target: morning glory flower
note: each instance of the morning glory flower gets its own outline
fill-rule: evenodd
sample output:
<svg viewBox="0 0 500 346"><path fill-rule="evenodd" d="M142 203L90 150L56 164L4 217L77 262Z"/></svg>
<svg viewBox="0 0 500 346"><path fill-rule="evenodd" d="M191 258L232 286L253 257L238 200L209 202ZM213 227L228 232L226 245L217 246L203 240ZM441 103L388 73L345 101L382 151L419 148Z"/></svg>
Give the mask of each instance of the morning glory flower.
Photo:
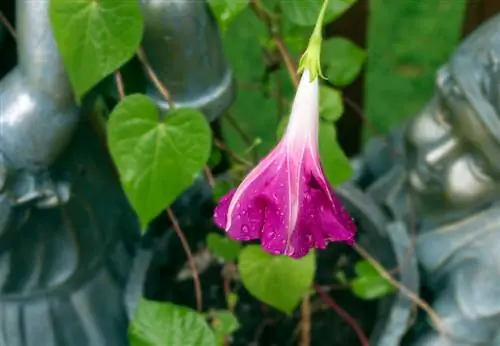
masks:
<svg viewBox="0 0 500 346"><path fill-rule="evenodd" d="M225 230L231 238L242 241L260 239L262 248L273 254L282 254L295 258L304 257L311 248L325 248L329 242L343 241L350 244L354 242L355 228L354 223L339 201L324 175L320 160L318 148L319 99L318 88L318 79L310 80L310 72L306 69L301 78L293 104L290 119L283 138L270 154L266 157L254 168L237 188L222 198L215 211L214 219L216 224Z"/></svg>
<svg viewBox="0 0 500 346"><path fill-rule="evenodd" d="M214 221L220 227L233 239L243 241L259 239L263 249L272 254L281 254L295 258L301 258L314 248L324 249L331 242L345 242L353 245L356 229L353 220L341 204L327 180L321 165L318 146L319 104L319 86L318 77L321 73L319 60L322 39L321 34L321 25L326 7L325 3L307 49L301 59L299 71L303 71L296 93L287 127L279 144L250 172L237 189L231 191L221 199L214 212Z"/></svg>

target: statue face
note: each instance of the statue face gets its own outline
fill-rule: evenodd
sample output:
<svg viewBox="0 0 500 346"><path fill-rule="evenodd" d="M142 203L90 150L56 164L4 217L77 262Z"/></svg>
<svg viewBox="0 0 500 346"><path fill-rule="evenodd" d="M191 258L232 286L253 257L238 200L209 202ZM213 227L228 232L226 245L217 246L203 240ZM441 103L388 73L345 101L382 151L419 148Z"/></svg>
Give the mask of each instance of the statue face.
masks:
<svg viewBox="0 0 500 346"><path fill-rule="evenodd" d="M413 190L426 197L436 205L440 205L464 207L491 202L500 192L500 16L495 16L484 24L463 41L453 54L448 64L437 72L437 90L435 96L407 127L406 140L408 155L409 182Z"/></svg>
<svg viewBox="0 0 500 346"><path fill-rule="evenodd" d="M409 124L406 134L406 141L410 187L436 204L460 207L466 207L491 200L500 186L498 177L500 160L493 160L493 155L499 157L500 150L484 118L494 113L494 120L498 121L498 115L491 102L491 92L487 85L497 85L488 81L500 83L500 79L495 78L485 70L470 64L470 60L463 60L444 67L437 73L437 91L435 96ZM452 73L454 68L460 67L461 75L456 77ZM486 114L479 114L477 109L484 110ZM460 83L465 80L469 84ZM467 66L460 66L467 62Z"/></svg>

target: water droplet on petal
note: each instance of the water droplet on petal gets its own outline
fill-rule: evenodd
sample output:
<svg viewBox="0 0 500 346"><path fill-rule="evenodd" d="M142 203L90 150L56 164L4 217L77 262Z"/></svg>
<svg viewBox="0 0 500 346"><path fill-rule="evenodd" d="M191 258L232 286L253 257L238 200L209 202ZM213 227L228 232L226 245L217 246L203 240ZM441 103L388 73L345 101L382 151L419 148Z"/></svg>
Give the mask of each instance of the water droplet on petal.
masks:
<svg viewBox="0 0 500 346"><path fill-rule="evenodd" d="M249 231L249 227L247 225L243 225L241 231L242 229L242 233L246 235Z"/></svg>

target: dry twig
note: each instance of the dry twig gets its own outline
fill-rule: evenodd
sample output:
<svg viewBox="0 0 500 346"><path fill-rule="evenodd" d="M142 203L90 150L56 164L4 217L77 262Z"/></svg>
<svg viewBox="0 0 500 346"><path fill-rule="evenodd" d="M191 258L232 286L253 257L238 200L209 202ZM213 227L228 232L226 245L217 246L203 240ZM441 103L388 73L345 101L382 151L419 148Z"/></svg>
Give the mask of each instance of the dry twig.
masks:
<svg viewBox="0 0 500 346"><path fill-rule="evenodd" d="M189 265L192 271L196 299L197 309L199 312L203 312L203 306L201 285L197 268L190 248L186 238L179 225L178 221L173 212L170 208L167 208L166 211L168 217L172 224L173 228L180 240L183 248L187 256Z"/></svg>
<svg viewBox="0 0 500 346"><path fill-rule="evenodd" d="M15 40L17 40L17 36L15 30L13 26L9 21L2 11L0 11L0 23L2 23L6 28L14 39Z"/></svg>
<svg viewBox="0 0 500 346"><path fill-rule="evenodd" d="M311 342L310 334L311 332L311 315L310 302L310 298L307 293L302 299L301 308L301 335L300 346L309 346Z"/></svg>
<svg viewBox="0 0 500 346"><path fill-rule="evenodd" d="M362 346L369 346L369 341L364 332L353 317L343 309L322 289L320 285L314 283L314 287L316 291L327 305L330 307L353 329L357 336Z"/></svg>

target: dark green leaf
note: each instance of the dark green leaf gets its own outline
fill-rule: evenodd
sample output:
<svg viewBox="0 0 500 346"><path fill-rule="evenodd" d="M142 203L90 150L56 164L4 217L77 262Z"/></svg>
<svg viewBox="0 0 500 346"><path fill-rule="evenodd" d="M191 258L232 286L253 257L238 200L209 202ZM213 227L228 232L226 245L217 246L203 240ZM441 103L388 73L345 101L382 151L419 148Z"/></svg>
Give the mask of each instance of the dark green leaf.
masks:
<svg viewBox="0 0 500 346"><path fill-rule="evenodd" d="M225 236L215 233L210 233L207 237L207 246L209 250L217 256L227 261L235 261L238 257L242 247L241 243L240 243Z"/></svg>
<svg viewBox="0 0 500 346"><path fill-rule="evenodd" d="M280 0L262 0L263 5L268 9L272 11L274 11L279 4L280 4Z"/></svg>
<svg viewBox="0 0 500 346"><path fill-rule="evenodd" d="M335 187L348 180L353 175L353 170L348 159L341 148L336 138L336 131L334 125L330 122L322 120L321 119L319 127L319 148L322 164L327 178L331 185Z"/></svg>
<svg viewBox="0 0 500 346"><path fill-rule="evenodd" d="M141 63L136 59L131 59L120 68L120 72L123 80L125 94L145 93L149 82L144 72L144 69ZM103 95L117 102L120 100L120 96L118 92L116 82L114 76L110 75L97 85L95 89Z"/></svg>
<svg viewBox="0 0 500 346"><path fill-rule="evenodd" d="M281 0L281 5L283 12L288 19L297 25L306 26L314 26L317 20L321 8L323 4L324 0ZM337 18L354 4L356 0L330 0L328 6L325 16L325 24Z"/></svg>
<svg viewBox="0 0 500 346"><path fill-rule="evenodd" d="M217 20L222 31L225 32L229 24L248 6L249 0L208 0L210 6Z"/></svg>
<svg viewBox="0 0 500 346"><path fill-rule="evenodd" d="M276 134L278 140L280 140L283 136L285 132L289 120L289 116L286 116L281 119L277 127Z"/></svg>
<svg viewBox="0 0 500 346"><path fill-rule="evenodd" d="M134 320L129 328L129 339L131 346L172 346L176 345L183 346L218 346L215 335L206 322L202 315L191 309L169 303L157 302L141 299L138 306L138 311Z"/></svg>
<svg viewBox="0 0 500 346"><path fill-rule="evenodd" d="M212 150L210 156L208 160L208 164L211 168L215 167L220 164L220 163L222 159L222 154L220 150L216 147L212 147Z"/></svg>
<svg viewBox="0 0 500 346"><path fill-rule="evenodd" d="M236 306L238 302L239 298L237 294L233 292L229 292L226 297L226 302L229 309L234 309Z"/></svg>
<svg viewBox="0 0 500 346"><path fill-rule="evenodd" d="M243 139L241 133L233 126L234 122L230 121L226 117L222 118L222 128L225 141L228 147L238 154L248 159L253 158L249 153L245 153L251 142L258 137L262 138L262 143L257 149L260 155L267 153L275 143L275 129L277 124L276 109L276 102L265 94L266 84L262 82L266 67L259 38L267 35L267 31L264 25L258 20L248 6L230 26L223 39L226 55L233 70L238 79L239 91L235 102L230 111L232 117L247 136L250 143Z"/></svg>
<svg viewBox="0 0 500 346"><path fill-rule="evenodd" d="M218 341L219 345L223 345L224 337L228 336L232 334L239 329L240 325L237 318L234 314L227 310L213 310L208 314L212 319L211 325L214 331Z"/></svg>
<svg viewBox="0 0 500 346"><path fill-rule="evenodd" d="M338 282L339 282L343 285L347 285L348 283L346 275L342 270L337 270L334 275Z"/></svg>
<svg viewBox="0 0 500 346"><path fill-rule="evenodd" d="M341 116L344 110L343 101L341 92L335 89L322 85L319 89L320 99L320 103L319 107L320 115L323 119L334 122L338 120Z"/></svg>
<svg viewBox="0 0 500 346"><path fill-rule="evenodd" d="M396 291L395 287L378 273L378 272L368 261L360 261L356 263L355 269L357 277L351 281L351 287L354 294L362 299L369 300L378 299L383 297Z"/></svg>
<svg viewBox="0 0 500 346"><path fill-rule="evenodd" d="M324 41L322 52L322 63L326 68L326 74L329 80L330 81L337 86L345 86L351 83L358 75L361 71L366 58L366 54L365 51L347 39L340 37L335 37Z"/></svg>
<svg viewBox="0 0 500 346"><path fill-rule="evenodd" d="M283 32L285 42L290 50L295 53L299 56L304 52L307 47L311 33L311 28L297 25L290 21L284 21L283 26Z"/></svg>
<svg viewBox="0 0 500 346"><path fill-rule="evenodd" d="M306 256L300 259L295 259L285 256L275 256L263 251L259 245L248 245L241 251L239 259L239 269L242 281L246 289L253 295L260 300L282 311L287 314L291 314L301 300L304 295L308 293L313 281L316 266L314 252L311 252Z"/></svg>
<svg viewBox="0 0 500 346"><path fill-rule="evenodd" d="M204 116L197 110L184 108L176 109L169 112L165 120L161 120L157 106L147 97L143 95L129 95L113 110L108 123L108 140L110 151L118 169L123 187L131 203L138 215L143 228L157 215L174 201L183 191L191 185L208 160L211 148L211 130Z"/></svg>
<svg viewBox="0 0 500 346"><path fill-rule="evenodd" d="M142 38L144 25L138 1L134 0L117 1L113 0L50 0L50 17L55 38L60 52L65 64L73 87L78 100L102 79L113 72L133 56L140 44Z"/></svg>
<svg viewBox="0 0 500 346"><path fill-rule="evenodd" d="M215 201L217 202L229 192L234 187L232 183L226 180L218 180L212 190L213 196Z"/></svg>

